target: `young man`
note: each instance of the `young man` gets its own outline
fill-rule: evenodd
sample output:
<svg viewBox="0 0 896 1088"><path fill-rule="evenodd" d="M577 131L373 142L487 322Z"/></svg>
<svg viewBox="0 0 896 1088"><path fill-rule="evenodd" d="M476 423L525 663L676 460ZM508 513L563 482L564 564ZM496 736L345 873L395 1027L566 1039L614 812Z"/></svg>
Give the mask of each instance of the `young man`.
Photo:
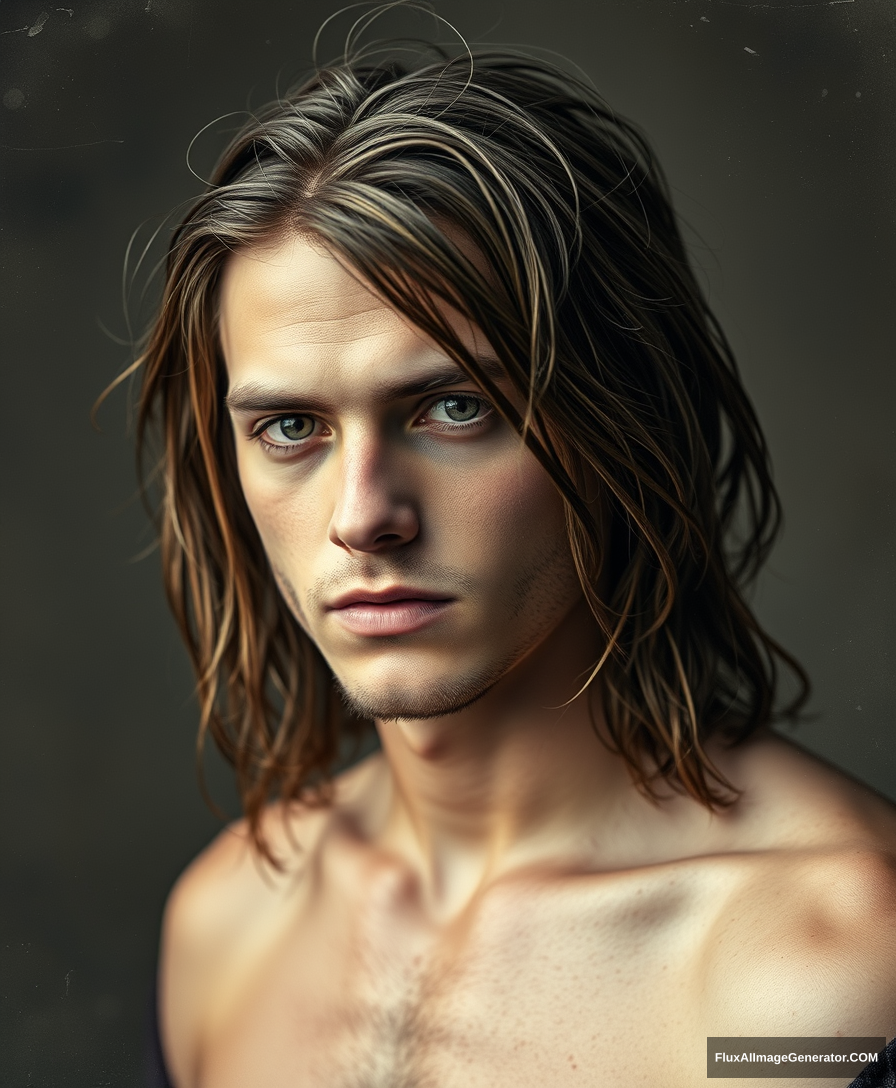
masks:
<svg viewBox="0 0 896 1088"><path fill-rule="evenodd" d="M212 183L172 239L163 307L143 356L142 434L154 423L163 438L161 528L167 587L198 673L203 723L236 766L247 820L225 831L179 880L167 908L161 968L162 1036L177 1088L389 1086L691 1085L705 1081L707 1036L893 1036L896 1032L896 815L884 800L769 732L775 714L795 714L803 698L776 708L777 665L804 681L799 667L761 630L741 594L770 549L779 516L763 439L728 348L691 275L662 178L642 137L583 85L547 65L505 54L484 54L412 69L354 63L324 71L259 117L228 148ZM382 748L331 782L328 772L374 725Z"/></svg>

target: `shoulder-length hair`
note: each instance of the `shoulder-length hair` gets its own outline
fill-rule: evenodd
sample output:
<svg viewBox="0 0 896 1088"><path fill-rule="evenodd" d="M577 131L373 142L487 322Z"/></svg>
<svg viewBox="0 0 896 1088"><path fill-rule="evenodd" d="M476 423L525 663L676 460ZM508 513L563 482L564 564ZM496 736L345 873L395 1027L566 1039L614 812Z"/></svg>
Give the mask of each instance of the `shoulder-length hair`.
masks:
<svg viewBox="0 0 896 1088"><path fill-rule="evenodd" d="M325 800L333 768L347 742L370 728L345 714L327 666L280 596L239 485L217 323L217 287L230 254L294 232L318 239L477 381L548 472L565 502L569 543L587 601L607 640L591 677L600 674L608 743L626 761L637 786L654 798L665 781L710 807L728 803L735 793L705 752L705 740L718 732L737 743L779 715L795 716L809 687L801 667L763 631L742 595L769 553L781 519L765 442L728 346L689 265L661 170L639 128L616 115L587 84L544 62L505 52L483 52L406 69L396 62L347 62L324 69L252 118L223 153L210 183L172 236L161 308L134 368L143 370L137 438L141 454L154 434L160 441L158 513L165 586L196 671L201 708L200 744L209 732L233 765L255 843L270 857L259 826L264 807L272 798ZM484 331L526 407L517 412L459 340L444 317L446 302ZM775 709L780 664L797 675L797 697ZM468 258L466 240L484 258L485 274Z"/></svg>

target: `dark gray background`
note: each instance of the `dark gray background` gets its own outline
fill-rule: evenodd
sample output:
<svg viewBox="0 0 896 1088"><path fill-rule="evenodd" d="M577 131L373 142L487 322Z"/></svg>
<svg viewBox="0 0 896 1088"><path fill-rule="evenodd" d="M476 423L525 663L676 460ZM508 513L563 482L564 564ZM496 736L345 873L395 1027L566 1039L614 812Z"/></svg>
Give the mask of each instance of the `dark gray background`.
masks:
<svg viewBox="0 0 896 1088"><path fill-rule="evenodd" d="M193 134L219 114L263 102L309 63L311 34L336 3L220 0L69 0L73 9L0 0L3 186L2 201L3 729L2 1082L11 1086L123 1086L141 1084L143 1035L161 908L169 883L218 827L199 797L192 767L196 713L184 656L164 606L155 557L131 561L152 539L137 501L123 395L102 410L102 436L87 424L91 401L129 357L102 329L126 338L120 295L121 268L130 232L198 191L184 157ZM583 66L614 105L646 126L668 171L682 212L702 239L694 249L768 433L788 524L757 597L760 615L813 674L817 721L800 729L800 741L892 796L896 790L891 732L894 715L894 281L894 26L891 0L787 3L708 0L525 0L445 0L437 8L472 40L526 43L557 50ZM194 164L207 170L221 138L200 139ZM218 794L229 797L225 775L212 768ZM335 33L323 53L339 50Z"/></svg>

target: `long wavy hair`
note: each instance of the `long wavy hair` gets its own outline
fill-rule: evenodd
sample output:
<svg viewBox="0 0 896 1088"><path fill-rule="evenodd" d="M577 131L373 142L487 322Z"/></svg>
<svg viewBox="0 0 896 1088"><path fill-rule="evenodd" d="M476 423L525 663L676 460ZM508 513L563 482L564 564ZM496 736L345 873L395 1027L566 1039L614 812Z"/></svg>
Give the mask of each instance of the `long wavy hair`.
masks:
<svg viewBox="0 0 896 1088"><path fill-rule="evenodd" d="M766 559L781 522L764 439L731 352L689 265L663 175L640 129L611 110L588 84L553 65L514 53L488 51L406 65L387 59L346 61L323 69L254 116L225 149L209 184L172 235L160 310L129 372L142 371L137 447L155 485L165 588L197 674L201 712L200 745L209 733L235 769L248 824L261 851L271 857L260 828L265 805L276 798L327 802L334 765L371 727L345 712L328 667L281 597L239 485L218 330L217 291L229 255L295 232L318 239L477 381L548 472L564 501L569 542L585 597L607 641L590 679L600 674L607 743L624 758L639 789L655 797L664 781L710 807L729 803L736 794L705 752L706 738L721 732L734 744L776 717L797 715L809 692L804 670L760 627L743 593ZM481 369L444 319L445 301L481 328L526 406L519 413ZM782 706L776 696L782 663L795 675L797 694ZM483 257L487 275L467 255L457 233Z"/></svg>

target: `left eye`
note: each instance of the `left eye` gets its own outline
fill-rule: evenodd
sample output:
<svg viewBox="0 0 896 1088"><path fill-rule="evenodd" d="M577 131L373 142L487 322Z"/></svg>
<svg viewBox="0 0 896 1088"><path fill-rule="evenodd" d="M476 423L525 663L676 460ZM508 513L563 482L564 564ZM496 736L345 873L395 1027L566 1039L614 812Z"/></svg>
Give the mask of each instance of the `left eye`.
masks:
<svg viewBox="0 0 896 1088"><path fill-rule="evenodd" d="M486 402L480 398L464 394L457 394L439 400L429 410L429 416L437 422L463 423L472 421L484 414L488 406Z"/></svg>

